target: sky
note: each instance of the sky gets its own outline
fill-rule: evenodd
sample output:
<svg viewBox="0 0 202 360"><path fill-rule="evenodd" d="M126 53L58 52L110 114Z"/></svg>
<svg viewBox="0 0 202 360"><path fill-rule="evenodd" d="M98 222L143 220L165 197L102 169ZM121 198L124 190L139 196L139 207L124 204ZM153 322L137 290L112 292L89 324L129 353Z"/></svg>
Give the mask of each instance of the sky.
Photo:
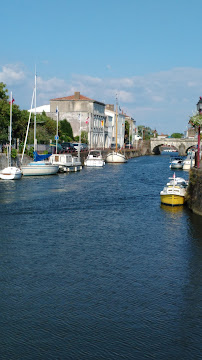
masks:
<svg viewBox="0 0 202 360"><path fill-rule="evenodd" d="M72 95L78 90L83 95L106 104L115 104L117 95L120 108L128 115L134 118L138 125L148 126L160 133L171 135L175 132L185 133L189 119L196 110L196 104L202 93L202 65L201 28L202 0L143 0L104 0L100 1L90 0L34 0L13 0L1 3L0 82L5 83L9 93L12 91L15 102L22 109L30 109L34 82L35 65L37 70L37 106L49 104L49 99Z"/></svg>

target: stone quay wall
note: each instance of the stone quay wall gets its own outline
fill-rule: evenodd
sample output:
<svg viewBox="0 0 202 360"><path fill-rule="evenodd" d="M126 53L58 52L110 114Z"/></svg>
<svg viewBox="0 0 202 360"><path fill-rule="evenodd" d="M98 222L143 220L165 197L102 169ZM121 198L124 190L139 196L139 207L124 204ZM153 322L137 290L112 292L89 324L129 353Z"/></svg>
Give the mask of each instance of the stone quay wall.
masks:
<svg viewBox="0 0 202 360"><path fill-rule="evenodd" d="M193 212L194 213L202 216L202 161L200 165L201 167L200 169L192 168L190 171L189 181L189 185L187 190L187 194L186 198L188 206Z"/></svg>
<svg viewBox="0 0 202 360"><path fill-rule="evenodd" d="M151 155L150 145L150 141L140 141L135 145L137 146L133 146L133 149L124 149L120 150L121 154L125 154L126 159L129 159L135 157L147 155ZM0 153L0 170L1 170L8 166L8 159L6 154L4 153ZM19 154L16 159L12 159L12 166L15 166L20 167L21 163L21 154ZM83 165L85 160L88 154L88 151L82 151L81 154L81 161ZM26 155L24 155L23 164L26 165L33 160L32 158ZM113 150L107 149L103 149L105 150L101 150L102 152L103 157L105 158L108 153L112 151ZM72 153L73 157L77 155L77 153Z"/></svg>

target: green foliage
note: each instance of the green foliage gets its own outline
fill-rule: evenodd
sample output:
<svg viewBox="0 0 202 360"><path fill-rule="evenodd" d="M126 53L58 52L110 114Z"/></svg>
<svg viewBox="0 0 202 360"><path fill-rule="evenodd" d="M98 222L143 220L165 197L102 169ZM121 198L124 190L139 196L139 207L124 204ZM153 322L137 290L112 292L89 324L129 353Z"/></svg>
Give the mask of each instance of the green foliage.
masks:
<svg viewBox="0 0 202 360"><path fill-rule="evenodd" d="M14 160L17 156L17 150L13 148L11 150L11 156Z"/></svg>
<svg viewBox="0 0 202 360"><path fill-rule="evenodd" d="M144 140L148 140L153 137L154 137L154 132L150 127L146 127L142 125L139 125L138 128L138 135L142 137Z"/></svg>
<svg viewBox="0 0 202 360"><path fill-rule="evenodd" d="M125 138L129 138L129 133L130 125L128 121L126 119L125 124Z"/></svg>
<svg viewBox="0 0 202 360"><path fill-rule="evenodd" d="M60 142L71 142L74 140L72 138L66 135L62 135L61 137L60 135Z"/></svg>
<svg viewBox="0 0 202 360"><path fill-rule="evenodd" d="M195 116L190 117L189 123L194 127L202 126L202 114L198 114L200 113L193 115Z"/></svg>
<svg viewBox="0 0 202 360"><path fill-rule="evenodd" d="M5 84L2 82L0 82L0 100L8 100L9 98L8 94L7 93L8 91Z"/></svg>
<svg viewBox="0 0 202 360"><path fill-rule="evenodd" d="M33 153L34 149L32 146L29 150L28 148L26 152L27 154L27 155L33 158Z"/></svg>
<svg viewBox="0 0 202 360"><path fill-rule="evenodd" d="M84 131L81 131L81 143L89 144L88 143L88 132Z"/></svg>
<svg viewBox="0 0 202 360"><path fill-rule="evenodd" d="M70 123L65 119L59 122L60 132L61 135L59 136L67 136L72 139L71 140L72 142L73 138L73 131Z"/></svg>
<svg viewBox="0 0 202 360"><path fill-rule="evenodd" d="M181 133L173 133L172 135L171 133L171 138L182 138L183 136L183 134Z"/></svg>
<svg viewBox="0 0 202 360"><path fill-rule="evenodd" d="M88 132L84 131L82 131L81 134L81 143L88 144ZM79 136L75 136L74 139L75 142L79 142Z"/></svg>

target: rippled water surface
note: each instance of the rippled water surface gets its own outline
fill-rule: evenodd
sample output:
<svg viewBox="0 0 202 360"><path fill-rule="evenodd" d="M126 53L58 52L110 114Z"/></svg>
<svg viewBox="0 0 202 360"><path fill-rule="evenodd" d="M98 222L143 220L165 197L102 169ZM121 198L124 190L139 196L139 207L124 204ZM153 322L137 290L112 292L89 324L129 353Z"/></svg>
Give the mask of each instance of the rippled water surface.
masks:
<svg viewBox="0 0 202 360"><path fill-rule="evenodd" d="M1 275L0 292L1 331L0 336L0 358L8 360L51 359L95 360L122 359L127 360L158 359L169 360L180 359L195 360L200 359L201 350L201 284L202 218L193 214L186 208L173 208L161 206L159 193L173 172L169 168L169 158L164 156L134 158L121 165L106 165L104 169L84 169L78 173L64 174L48 177L26 177L14 182L0 181L0 271ZM178 170L177 175L188 177L188 173Z"/></svg>

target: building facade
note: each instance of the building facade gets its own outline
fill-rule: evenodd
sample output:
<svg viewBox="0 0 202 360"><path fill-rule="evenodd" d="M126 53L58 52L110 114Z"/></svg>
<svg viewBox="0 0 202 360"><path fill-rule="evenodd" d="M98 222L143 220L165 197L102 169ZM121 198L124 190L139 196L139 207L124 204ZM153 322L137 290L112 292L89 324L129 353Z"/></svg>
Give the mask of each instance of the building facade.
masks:
<svg viewBox="0 0 202 360"><path fill-rule="evenodd" d="M88 135L89 148L103 148L107 147L108 141L108 134L106 121L105 108L105 104L101 102L88 98L80 94L80 92L75 92L74 95L66 97L51 99L50 102L50 112L49 116L56 120L56 112L57 106L59 113L59 120L63 120L65 119L71 124L74 136L78 136L80 133L80 131L86 131Z"/></svg>
<svg viewBox="0 0 202 360"><path fill-rule="evenodd" d="M134 144L135 140L135 136L137 133L136 121L131 117L125 114L125 122L126 120L129 124L129 142L130 144Z"/></svg>
<svg viewBox="0 0 202 360"><path fill-rule="evenodd" d="M105 110L105 114L107 118L108 128L108 147L112 146L111 145L111 144L115 144L116 140L116 119L117 121L117 144L119 144L121 148L124 147L125 127L125 115L122 113L116 112L114 109L114 105L108 104L107 103ZM117 120L116 118L117 115Z"/></svg>

